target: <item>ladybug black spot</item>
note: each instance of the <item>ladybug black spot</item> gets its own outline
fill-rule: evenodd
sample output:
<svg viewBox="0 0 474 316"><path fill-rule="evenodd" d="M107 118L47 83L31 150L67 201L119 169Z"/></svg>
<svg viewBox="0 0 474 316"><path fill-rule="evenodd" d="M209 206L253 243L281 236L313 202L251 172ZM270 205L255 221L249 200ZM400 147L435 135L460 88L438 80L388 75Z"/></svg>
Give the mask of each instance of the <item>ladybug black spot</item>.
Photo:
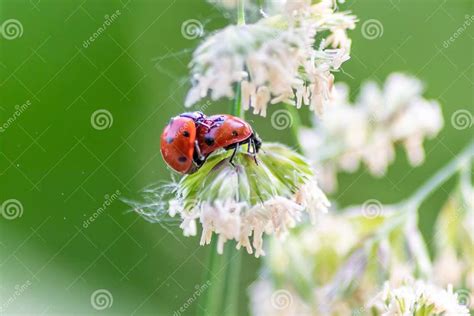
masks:
<svg viewBox="0 0 474 316"><path fill-rule="evenodd" d="M188 131L184 131L183 134L184 137L190 137L190 133Z"/></svg>
<svg viewBox="0 0 474 316"><path fill-rule="evenodd" d="M205 139L204 139L206 144L209 146L212 146L213 145L215 141L214 138L210 137L205 137Z"/></svg>
<svg viewBox="0 0 474 316"><path fill-rule="evenodd" d="M166 139L166 141L169 145L170 144L174 141L174 138L170 136L169 135Z"/></svg>
<svg viewBox="0 0 474 316"><path fill-rule="evenodd" d="M235 137L239 136L238 135L238 132L235 130L232 131L232 136Z"/></svg>
<svg viewBox="0 0 474 316"><path fill-rule="evenodd" d="M187 158L184 156L180 156L178 159L179 162L183 163L187 161Z"/></svg>

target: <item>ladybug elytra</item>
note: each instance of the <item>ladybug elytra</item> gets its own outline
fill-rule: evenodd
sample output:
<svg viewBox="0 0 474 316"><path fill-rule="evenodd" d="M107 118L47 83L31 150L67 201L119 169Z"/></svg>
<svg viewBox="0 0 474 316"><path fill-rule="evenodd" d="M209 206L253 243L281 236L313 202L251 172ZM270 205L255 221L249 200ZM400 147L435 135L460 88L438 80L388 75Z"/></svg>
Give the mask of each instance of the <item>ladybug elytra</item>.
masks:
<svg viewBox="0 0 474 316"><path fill-rule="evenodd" d="M169 123L165 128L161 136L161 154L166 163L174 170L181 173L190 173L195 167L194 157L195 151L195 146L197 146L196 137L196 129L195 118L187 115L185 114L172 118Z"/></svg>
<svg viewBox="0 0 474 316"><path fill-rule="evenodd" d="M232 163L232 159L239 145L249 144L249 152L251 147L255 155L261 146L261 142L254 132L251 126L244 120L234 116L225 114L211 116L205 121L205 125L200 125L197 130L197 138L199 147L202 155L207 156L218 149L224 148L226 150L234 148L234 153L230 160Z"/></svg>

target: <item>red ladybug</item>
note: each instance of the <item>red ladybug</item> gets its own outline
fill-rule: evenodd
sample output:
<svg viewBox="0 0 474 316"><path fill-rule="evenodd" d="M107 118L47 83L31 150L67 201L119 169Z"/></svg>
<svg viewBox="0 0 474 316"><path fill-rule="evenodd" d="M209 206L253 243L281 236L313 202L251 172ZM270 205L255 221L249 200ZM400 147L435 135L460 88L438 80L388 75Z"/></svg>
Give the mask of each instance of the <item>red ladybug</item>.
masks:
<svg viewBox="0 0 474 316"><path fill-rule="evenodd" d="M231 165L239 145L248 144L248 153L252 148L252 154L257 154L261 145L261 141L248 123L237 117L229 115L215 115L207 118L202 112L193 112L191 113L184 113L171 119L169 123L165 128L161 136L161 152L164 160L171 168L178 172L188 174L192 173L199 169L204 163L209 155L219 149L235 149L230 159Z"/></svg>
<svg viewBox="0 0 474 316"><path fill-rule="evenodd" d="M195 112L191 113L184 113L171 119L169 123L165 128L161 136L161 154L166 163L174 170L181 173L191 173L199 168L202 163L196 156L196 150L197 145L196 134L197 134L196 123L205 118L203 114L199 112Z"/></svg>
<svg viewBox="0 0 474 316"><path fill-rule="evenodd" d="M234 150L230 160L231 163L236 152L239 146L245 144L249 144L248 149L249 153L251 148L253 154L257 154L261 146L261 141L247 122L237 117L231 115L221 114L211 116L202 122L197 128L197 139L201 155L206 157L216 150L222 148L227 150L233 148Z"/></svg>

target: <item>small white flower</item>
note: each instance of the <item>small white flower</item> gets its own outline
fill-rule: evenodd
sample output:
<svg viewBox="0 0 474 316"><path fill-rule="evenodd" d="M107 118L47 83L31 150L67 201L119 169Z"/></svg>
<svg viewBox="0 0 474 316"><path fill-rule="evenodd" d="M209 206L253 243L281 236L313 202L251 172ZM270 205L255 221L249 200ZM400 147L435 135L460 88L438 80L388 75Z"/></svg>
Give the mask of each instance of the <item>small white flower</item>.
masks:
<svg viewBox="0 0 474 316"><path fill-rule="evenodd" d="M414 273L427 274L423 265L422 250L416 245L419 239L417 232L412 230L410 221L393 224L399 220L401 212L416 210L401 210L399 205L384 205L379 215L367 217L362 206L356 206L330 213L320 218L315 226L306 225L291 231L284 242L270 237L268 256L262 269L262 275L257 284L274 284L292 293L294 301L301 301L304 305L295 305L296 309L305 305L313 307L311 315L339 315L339 308L360 309L378 292L383 283L381 276L386 276L391 284L397 286L413 279ZM397 292L409 306L415 305L416 290L406 287ZM382 301L391 298L392 292L389 286L377 297ZM265 295L257 292L259 287L252 289L251 295L260 298L260 302L265 301ZM266 305L265 310L267 314L278 315L278 311ZM392 304L386 309L404 315L396 305ZM299 315L300 310L289 310L285 315ZM423 300L431 302L431 295ZM260 306L253 306L253 310L260 310ZM340 312L342 316L348 312ZM257 299L253 304L258 304Z"/></svg>
<svg viewBox="0 0 474 316"><path fill-rule="evenodd" d="M427 137L432 138L440 131L443 126L443 121L440 106L437 102L420 99L414 99L410 106L396 117L391 128L391 132L393 136L394 140L400 140L404 145L409 159L412 165L420 165L424 160L423 139Z"/></svg>
<svg viewBox="0 0 474 316"><path fill-rule="evenodd" d="M362 160L366 163L371 173L376 176L382 176L386 171L387 166L394 160L395 156L395 152L393 143L389 133L381 128L373 131L370 135L370 139L368 139L368 143L358 150L360 151Z"/></svg>
<svg viewBox="0 0 474 316"><path fill-rule="evenodd" d="M223 150L213 154L197 172L185 176L177 183L168 187L173 189L164 196L162 187L150 191L149 203L135 208L150 221L160 221L166 209L162 200L169 197L169 215L181 218L180 228L186 236L195 235L197 231L196 222L200 223L202 227L200 245L210 244L212 237L218 238L217 251L222 254L225 242L234 239L237 243L237 248L244 247L248 253L254 253L256 257L265 255L263 248L263 235L267 234L282 237L306 215L311 222L315 223L320 214L326 213L330 204L323 192L319 189L312 169L303 157L284 145L265 143L256 157L257 161L242 148L233 159L234 165L230 164L229 159L232 152Z"/></svg>
<svg viewBox="0 0 474 316"><path fill-rule="evenodd" d="M469 310L458 302L458 297L453 291L452 286L448 286L447 290L435 286L421 281L413 281L396 288L392 288L387 282L384 288L368 305L377 309L382 315L387 316L412 315L418 315L418 312L423 312L423 315L469 316Z"/></svg>
<svg viewBox="0 0 474 316"><path fill-rule="evenodd" d="M336 91L330 105L321 119L315 123L316 128L303 130L300 134L300 141L305 152L315 163L325 178L320 178L320 182L325 190L335 189L336 171L341 170L349 172L355 172L361 162L365 163L372 174L376 176L382 176L395 158L395 146L398 142L405 147L410 163L414 166L420 165L424 160L423 141L427 138L431 138L437 135L443 126L443 119L439 104L434 101L425 100L422 96L423 86L418 79L405 75L396 73L389 76L382 90L373 82L365 83L354 105L348 99L348 88L341 84L336 85Z"/></svg>
<svg viewBox="0 0 474 316"><path fill-rule="evenodd" d="M350 307L339 300L336 304L330 304L327 298L320 292L325 283L331 281L341 262L350 252L358 241L358 232L355 225L346 218L330 213L319 218L315 226L306 225L292 231L284 241L271 238L269 244L269 255L266 259L261 278L252 285L250 295L252 303L251 307L254 315L284 315L288 316L305 315L336 315L338 310L342 315L346 315ZM272 294L280 288L291 294L293 304L283 310L271 303Z"/></svg>
<svg viewBox="0 0 474 316"><path fill-rule="evenodd" d="M229 26L208 37L195 51L190 65L193 78L193 86L186 97L185 106L191 106L202 98L209 96L214 100L234 97L234 85L240 82L242 86L241 93L244 110L252 108L254 113L266 116L268 104L284 102L296 105L299 109L304 104L320 114L331 99L334 77L331 73L340 68L343 62L349 59L349 40L344 38L345 30L354 28L355 20L353 16L334 12L335 8L324 2L309 7L310 0L288 1L282 14L263 19L256 24ZM319 31L332 30L333 34L326 43L334 49L324 49L327 45L314 49L315 36Z"/></svg>

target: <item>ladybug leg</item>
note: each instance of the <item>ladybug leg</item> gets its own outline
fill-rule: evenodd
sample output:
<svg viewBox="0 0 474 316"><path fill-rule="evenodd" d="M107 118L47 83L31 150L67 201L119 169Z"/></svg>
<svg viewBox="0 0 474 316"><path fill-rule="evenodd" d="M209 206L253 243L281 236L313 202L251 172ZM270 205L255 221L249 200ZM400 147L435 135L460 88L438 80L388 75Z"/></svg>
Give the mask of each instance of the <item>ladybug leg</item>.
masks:
<svg viewBox="0 0 474 316"><path fill-rule="evenodd" d="M235 163L234 165L233 160L238 149L239 145L238 143L237 143L231 156L229 161L232 166L235 167Z"/></svg>
<svg viewBox="0 0 474 316"><path fill-rule="evenodd" d="M257 151L257 146L255 140L252 138L251 137L249 144L249 150L251 146L252 148L252 154L255 162L258 166L257 156L258 150Z"/></svg>
<svg viewBox="0 0 474 316"><path fill-rule="evenodd" d="M205 159L205 158L202 154L200 148L198 144L198 142L196 139L195 144L195 150L199 159L199 160L204 161Z"/></svg>
<svg viewBox="0 0 474 316"><path fill-rule="evenodd" d="M256 164L257 165L258 165L257 154L257 152L255 142L252 141L252 145L253 147L254 153L253 157Z"/></svg>
<svg viewBox="0 0 474 316"><path fill-rule="evenodd" d="M253 149L253 145L251 137L248 141L248 148L247 152L252 155L256 154L255 153Z"/></svg>

